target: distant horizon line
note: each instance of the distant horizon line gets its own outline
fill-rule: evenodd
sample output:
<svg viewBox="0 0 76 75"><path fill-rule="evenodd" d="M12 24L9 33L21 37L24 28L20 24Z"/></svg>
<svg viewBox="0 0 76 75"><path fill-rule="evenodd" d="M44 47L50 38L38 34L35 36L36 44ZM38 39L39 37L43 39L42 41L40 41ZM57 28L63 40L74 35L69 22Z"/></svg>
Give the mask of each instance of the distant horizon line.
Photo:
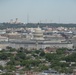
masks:
<svg viewBox="0 0 76 75"><path fill-rule="evenodd" d="M53 22L55 23L47 22L40 22L42 23L38 22L31 22L27 23L21 22L23 24L76 24L76 23L61 23ZM12 23L6 22L0 22L3 23L7 23L11 24ZM19 22L18 24L20 24ZM13 24L14 24L14 23L13 22Z"/></svg>

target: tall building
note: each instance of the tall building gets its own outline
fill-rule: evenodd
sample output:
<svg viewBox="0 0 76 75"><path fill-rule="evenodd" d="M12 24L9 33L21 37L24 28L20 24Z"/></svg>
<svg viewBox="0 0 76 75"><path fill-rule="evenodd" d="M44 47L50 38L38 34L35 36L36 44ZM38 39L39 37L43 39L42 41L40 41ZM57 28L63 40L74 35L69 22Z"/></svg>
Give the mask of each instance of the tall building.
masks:
<svg viewBox="0 0 76 75"><path fill-rule="evenodd" d="M16 18L15 23L16 24L20 23L18 22L18 18Z"/></svg>

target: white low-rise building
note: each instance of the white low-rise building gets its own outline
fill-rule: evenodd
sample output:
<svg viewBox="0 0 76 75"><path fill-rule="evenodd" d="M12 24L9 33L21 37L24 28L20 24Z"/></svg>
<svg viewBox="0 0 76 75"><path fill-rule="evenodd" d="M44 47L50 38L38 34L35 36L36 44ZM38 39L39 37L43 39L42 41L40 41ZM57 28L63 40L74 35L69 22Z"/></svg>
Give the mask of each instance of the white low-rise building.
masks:
<svg viewBox="0 0 76 75"><path fill-rule="evenodd" d="M4 41L8 41L8 38L0 35L0 42Z"/></svg>

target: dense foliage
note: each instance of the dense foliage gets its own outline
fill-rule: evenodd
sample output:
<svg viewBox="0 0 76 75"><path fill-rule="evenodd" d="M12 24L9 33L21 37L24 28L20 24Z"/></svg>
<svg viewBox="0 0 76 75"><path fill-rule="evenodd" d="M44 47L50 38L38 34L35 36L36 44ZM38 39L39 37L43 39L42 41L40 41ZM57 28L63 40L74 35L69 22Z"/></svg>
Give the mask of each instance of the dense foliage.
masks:
<svg viewBox="0 0 76 75"><path fill-rule="evenodd" d="M50 69L50 68L58 71L59 72L71 73L76 66L76 53L74 52L75 53L70 52L70 53L68 52L69 50L65 48L59 49L57 49L55 53L52 53L48 52L50 53L45 53L44 50L32 50L28 51L27 49L19 48L21 49L16 49L9 47L6 48L8 49L0 51L0 60L4 60L5 62L7 59L7 63L6 66L1 66L0 64L0 70L7 70L5 71L10 72L18 70L23 71L30 70L37 71L41 71Z"/></svg>

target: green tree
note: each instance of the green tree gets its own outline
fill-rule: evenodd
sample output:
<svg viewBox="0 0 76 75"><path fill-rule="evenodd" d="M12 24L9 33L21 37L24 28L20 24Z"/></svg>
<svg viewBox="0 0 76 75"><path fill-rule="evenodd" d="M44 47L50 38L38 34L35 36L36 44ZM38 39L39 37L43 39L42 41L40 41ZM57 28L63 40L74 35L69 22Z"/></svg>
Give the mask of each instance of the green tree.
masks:
<svg viewBox="0 0 76 75"><path fill-rule="evenodd" d="M5 65L5 70L6 68L7 72L11 72L16 70L16 69L14 65L7 65L6 67Z"/></svg>
<svg viewBox="0 0 76 75"><path fill-rule="evenodd" d="M40 65L39 66L39 70L41 71L50 69L49 68L49 67L42 64Z"/></svg>
<svg viewBox="0 0 76 75"><path fill-rule="evenodd" d="M40 54L41 57L45 56L45 52L43 51L41 51Z"/></svg>
<svg viewBox="0 0 76 75"><path fill-rule="evenodd" d="M67 49L65 48L60 48L56 50L56 53L59 54L65 54L65 53Z"/></svg>
<svg viewBox="0 0 76 75"><path fill-rule="evenodd" d="M4 68L1 64L0 66L0 70L3 70Z"/></svg>
<svg viewBox="0 0 76 75"><path fill-rule="evenodd" d="M0 58L1 60L5 60L8 59L8 54L3 52L4 53L0 53Z"/></svg>

